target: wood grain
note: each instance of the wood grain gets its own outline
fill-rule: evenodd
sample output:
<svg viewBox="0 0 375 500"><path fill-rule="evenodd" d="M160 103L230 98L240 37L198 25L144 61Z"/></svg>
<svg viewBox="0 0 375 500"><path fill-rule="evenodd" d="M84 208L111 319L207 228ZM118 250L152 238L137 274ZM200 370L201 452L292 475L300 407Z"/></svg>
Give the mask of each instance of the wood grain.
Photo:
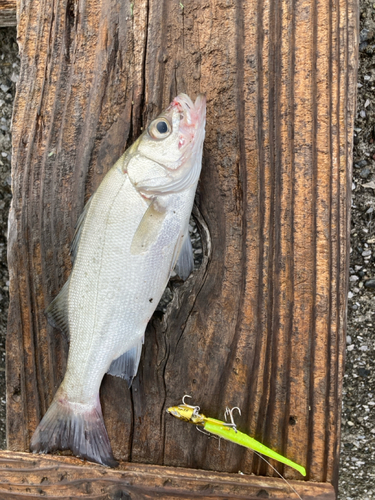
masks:
<svg viewBox="0 0 375 500"><path fill-rule="evenodd" d="M297 496L280 478L262 478L250 476L149 465L142 465L122 462L119 470L115 471L81 462L77 459L66 457L41 457L22 453L0 452L0 500L25 499L79 498L97 500L128 500L165 499L171 500L190 499L198 499L257 500L261 497L294 500ZM335 500L334 488L328 484L291 481L291 485L302 495L304 500Z"/></svg>
<svg viewBox="0 0 375 500"><path fill-rule="evenodd" d="M7 27L16 26L17 22L16 13L16 0L0 0L0 27Z"/></svg>
<svg viewBox="0 0 375 500"><path fill-rule="evenodd" d="M9 259L11 301L7 342L7 422L9 450L27 451L32 433L48 407L65 371L67 342L47 324L43 310L57 294L71 271L69 247L79 213L110 167L146 125L179 92L207 94L207 130L202 171L194 214L202 236L204 257L200 269L181 286L174 285L174 296L165 315L155 314L148 327L139 372L130 391L122 381L106 376L101 392L104 415L116 458L133 462L211 470L272 475L273 471L250 451L225 442L221 445L166 415L166 408L179 402L184 394L190 394L206 415L221 419L226 406L240 406L243 415L236 420L240 429L306 467L310 481L337 481L347 292L351 159L357 64L357 0L248 0L125 1L109 0L21 0L17 6L21 67L13 118L13 201L10 218ZM274 463L287 478L297 478L298 473Z"/></svg>

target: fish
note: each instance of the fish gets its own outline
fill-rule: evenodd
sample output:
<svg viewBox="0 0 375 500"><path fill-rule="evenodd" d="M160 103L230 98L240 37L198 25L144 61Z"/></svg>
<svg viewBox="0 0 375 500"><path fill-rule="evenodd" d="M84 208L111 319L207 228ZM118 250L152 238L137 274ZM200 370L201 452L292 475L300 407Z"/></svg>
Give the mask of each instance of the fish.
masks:
<svg viewBox="0 0 375 500"><path fill-rule="evenodd" d="M69 340L69 351L65 376L54 397L50 406L32 436L30 450L36 454L70 449L75 456L110 467L117 467L103 418L99 396L100 386L105 373L125 379L130 386L137 372L144 340L145 329L161 297L173 270L185 281L193 269L193 255L188 226L201 169L206 117L206 97L199 93L194 103L186 94L180 93L171 103L148 127L107 173L79 217L71 246L73 264L71 274L57 296L46 309L45 313L50 324L64 333Z"/></svg>

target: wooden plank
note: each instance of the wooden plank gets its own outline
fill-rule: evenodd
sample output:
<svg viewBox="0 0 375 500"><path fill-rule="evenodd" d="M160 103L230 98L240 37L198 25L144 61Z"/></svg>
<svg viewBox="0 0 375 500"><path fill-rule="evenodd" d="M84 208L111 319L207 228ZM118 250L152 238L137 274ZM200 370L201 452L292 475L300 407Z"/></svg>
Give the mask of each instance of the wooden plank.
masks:
<svg viewBox="0 0 375 500"><path fill-rule="evenodd" d="M0 0L0 27L9 27L17 25L16 10L16 0Z"/></svg>
<svg viewBox="0 0 375 500"><path fill-rule="evenodd" d="M145 0L134 2L95 0L46 2L31 0L22 4L18 27L21 67L13 121L13 203L10 218L9 259L11 300L7 341L7 410L8 448L19 451L28 450L30 438L64 376L67 342L48 325L42 311L59 291L70 272L69 244L84 204L117 158L149 122L176 94L206 92L208 105L207 128L203 165L194 214L202 237L203 257L201 266L184 285L172 285L173 299L165 314L156 314L148 326L139 372L130 392L123 381L106 376L101 393L104 415L116 458L129 461L231 472L274 473L250 451L225 442L222 446L166 415L165 409L188 392L206 415L221 419L226 405L241 407L238 427L307 468L309 480L336 483L338 466L348 260L351 152L356 84L357 1L335 0L334 5L314 0L197 1ZM275 464L289 478L297 478L298 473Z"/></svg>
<svg viewBox="0 0 375 500"><path fill-rule="evenodd" d="M143 500L156 498L173 500L188 499L226 499L231 500L268 498L293 499L298 498L280 478L262 478L258 477L198 470L127 463L121 463L120 470L115 471L96 466L85 464L76 459L68 457L43 457L21 453L0 452L0 499L41 498L76 498L100 500L125 499ZM290 481L293 486L305 500L334 500L335 495L333 485L318 483L309 483L298 481Z"/></svg>

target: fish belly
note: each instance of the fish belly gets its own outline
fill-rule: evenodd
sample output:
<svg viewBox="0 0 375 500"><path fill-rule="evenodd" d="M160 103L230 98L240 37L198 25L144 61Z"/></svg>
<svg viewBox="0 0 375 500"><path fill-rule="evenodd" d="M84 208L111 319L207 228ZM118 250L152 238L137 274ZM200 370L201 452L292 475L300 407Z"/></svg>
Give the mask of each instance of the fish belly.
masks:
<svg viewBox="0 0 375 500"><path fill-rule="evenodd" d="M150 250L142 254L132 255L130 249L133 238L149 204L136 190L126 175L114 167L107 176L92 200L82 231L77 254L70 280L68 298L70 341L68 364L63 386L69 401L86 404L96 399L101 381L112 361L142 341L146 326L161 297L169 278L176 245L182 230L187 226L196 187L183 193L171 194L166 202L169 210L157 240Z"/></svg>

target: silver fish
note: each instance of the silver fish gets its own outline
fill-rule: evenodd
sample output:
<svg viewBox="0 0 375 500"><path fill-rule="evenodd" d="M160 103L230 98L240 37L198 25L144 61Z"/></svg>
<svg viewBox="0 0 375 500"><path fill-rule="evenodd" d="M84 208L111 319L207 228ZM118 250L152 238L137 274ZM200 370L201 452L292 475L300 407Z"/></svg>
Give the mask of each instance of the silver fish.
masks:
<svg viewBox="0 0 375 500"><path fill-rule="evenodd" d="M88 202L78 222L71 249L74 261L72 272L59 294L47 308L46 314L50 323L68 335L70 342L66 374L49 408L33 435L30 447L32 452L47 453L51 451L69 449L77 456L108 466L117 466L103 420L98 391L105 373L124 378L130 384L137 372L146 327L162 295L173 269L185 280L193 268L192 249L188 231L188 226L201 166L205 126L206 101L204 95L199 95L194 104L186 94L180 94L121 157L106 175L97 190Z"/></svg>

